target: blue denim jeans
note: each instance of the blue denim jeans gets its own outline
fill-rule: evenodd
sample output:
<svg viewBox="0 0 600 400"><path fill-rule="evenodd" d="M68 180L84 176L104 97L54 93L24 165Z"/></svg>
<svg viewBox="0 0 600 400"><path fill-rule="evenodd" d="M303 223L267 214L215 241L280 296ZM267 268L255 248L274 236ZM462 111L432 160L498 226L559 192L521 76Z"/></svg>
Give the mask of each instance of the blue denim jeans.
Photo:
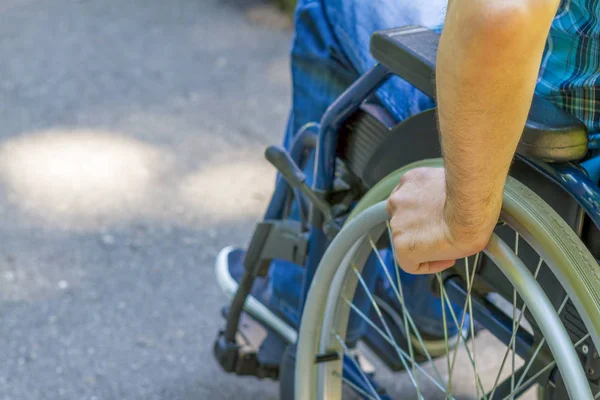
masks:
<svg viewBox="0 0 600 400"><path fill-rule="evenodd" d="M420 25L439 31L444 18L447 0L429 0L425 1L405 0L299 0L295 16L295 32L291 53L291 68L293 88L292 107L283 146L289 147L297 131L307 123L320 121L327 107L354 81L376 63L369 53L370 35L376 31L408 25ZM407 296L407 306L416 319L420 329L434 336L444 335L440 325L441 309L440 300L431 294L429 283L425 277L409 276L403 273L403 289ZM399 77L393 77L377 91L377 97L398 122L416 113L434 107L434 101ZM282 304L296 303L298 299L283 299L296 291L290 285L301 285L303 270L275 262L271 275L274 297L273 301L282 309ZM375 257L371 257L364 271L365 282L381 296L387 293L390 299L395 299L392 287L382 279L383 275ZM352 317L348 332L349 337L359 338L365 325ZM359 289L354 302L363 310L369 306L368 297ZM295 320L290 311L288 306L285 313L290 319ZM310 177L312 162L305 170ZM385 257L394 265L388 251Z"/></svg>
<svg viewBox="0 0 600 400"><path fill-rule="evenodd" d="M380 0L376 1L354 0L299 0L295 16L295 32L291 53L291 67L293 88L292 97L292 109L284 143L289 146L294 134L306 123L320 120L326 109L352 82L372 67L375 63L369 52L370 35L376 31L408 25L419 25L439 30L443 22L447 0L429 0L425 1L405 0ZM432 100L402 79L395 77L385 84L377 93L383 105L400 121L410 116L433 106Z"/></svg>

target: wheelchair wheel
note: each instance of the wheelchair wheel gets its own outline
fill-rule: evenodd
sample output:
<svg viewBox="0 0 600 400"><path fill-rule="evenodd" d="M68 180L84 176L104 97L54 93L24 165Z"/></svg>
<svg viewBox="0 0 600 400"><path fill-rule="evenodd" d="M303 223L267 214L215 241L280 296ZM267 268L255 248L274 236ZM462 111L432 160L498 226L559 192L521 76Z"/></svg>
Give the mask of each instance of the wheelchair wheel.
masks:
<svg viewBox="0 0 600 400"><path fill-rule="evenodd" d="M544 201L523 185L510 177L507 181L499 226L483 253L469 258L444 273L431 276L431 290L437 295L443 317L439 324L444 327L445 352L433 355L426 348L420 328L406 306L410 299L404 297L397 264L387 268L382 257L378 257L401 311L398 324L408 334L403 337L393 334L395 328L360 276L369 254L379 253L381 239L390 233L384 201L405 171L422 166L441 166L441 160L427 160L411 164L390 175L365 195L325 254L314 278L303 313L296 357L295 400L363 398L368 399L414 398L419 399L512 399L521 397L530 387L540 385L539 398L582 400L600 397L596 374L590 363L597 362L600 342L600 269L597 262L572 230ZM345 338L350 313L358 313L374 331L384 339L404 366L404 371L392 374L381 365L375 374L366 373L350 353ZM366 290L373 308L368 312L353 307L352 298L358 290ZM461 340L456 347L451 344L450 326L458 327ZM490 354L489 347L492 342L501 346L501 353ZM465 311L457 314L452 304Z"/></svg>

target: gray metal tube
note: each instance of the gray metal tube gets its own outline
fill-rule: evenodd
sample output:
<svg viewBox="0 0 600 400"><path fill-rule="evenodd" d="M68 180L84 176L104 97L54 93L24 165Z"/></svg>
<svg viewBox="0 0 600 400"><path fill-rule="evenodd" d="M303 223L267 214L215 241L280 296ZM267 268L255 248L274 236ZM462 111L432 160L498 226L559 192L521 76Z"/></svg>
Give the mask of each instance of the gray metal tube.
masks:
<svg viewBox="0 0 600 400"><path fill-rule="evenodd" d="M295 400L313 400L318 398L317 392L318 388L317 370L314 358L318 351L318 348L326 302L331 285L339 266L346 255L348 250L367 233L374 227L374 223L385 221L388 216L385 207L385 203L379 203L363 212L351 221L334 239L320 262L310 288L303 312L298 341L296 360L295 389Z"/></svg>

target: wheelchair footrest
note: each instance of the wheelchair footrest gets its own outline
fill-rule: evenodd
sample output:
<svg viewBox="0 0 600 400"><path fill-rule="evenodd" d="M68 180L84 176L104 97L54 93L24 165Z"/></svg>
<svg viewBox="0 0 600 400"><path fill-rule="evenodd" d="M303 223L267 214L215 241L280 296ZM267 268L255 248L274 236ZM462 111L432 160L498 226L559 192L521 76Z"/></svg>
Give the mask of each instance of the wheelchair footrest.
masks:
<svg viewBox="0 0 600 400"><path fill-rule="evenodd" d="M240 322L235 342L228 342L220 331L214 345L214 353L215 357L221 366L226 372L235 374L241 376L253 376L262 379L266 378L276 380L279 378L279 366L280 358L265 356L265 352L261 348L266 341L272 336L261 324L247 314L243 312Z"/></svg>

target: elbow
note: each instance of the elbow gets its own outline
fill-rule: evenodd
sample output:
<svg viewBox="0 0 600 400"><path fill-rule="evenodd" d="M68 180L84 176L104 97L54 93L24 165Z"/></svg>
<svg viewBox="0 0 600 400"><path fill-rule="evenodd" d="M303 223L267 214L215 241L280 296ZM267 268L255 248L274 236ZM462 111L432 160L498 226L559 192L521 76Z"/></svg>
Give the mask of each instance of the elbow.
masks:
<svg viewBox="0 0 600 400"><path fill-rule="evenodd" d="M471 8L468 22L465 26L465 31L470 37L501 44L506 44L529 37L540 35L546 36L559 4L559 0L510 0L499 2L475 1L481 6Z"/></svg>

